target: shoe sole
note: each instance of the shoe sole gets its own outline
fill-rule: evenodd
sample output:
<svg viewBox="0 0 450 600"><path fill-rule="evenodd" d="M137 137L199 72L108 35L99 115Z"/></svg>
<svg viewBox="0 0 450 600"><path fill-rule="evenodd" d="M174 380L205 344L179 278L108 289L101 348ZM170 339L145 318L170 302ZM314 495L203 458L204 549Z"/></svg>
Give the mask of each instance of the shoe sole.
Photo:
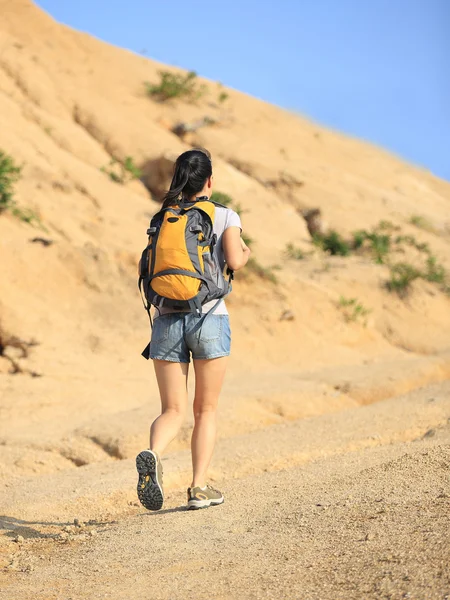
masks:
<svg viewBox="0 0 450 600"><path fill-rule="evenodd" d="M211 506L216 506L220 505L224 503L224 498L222 497L221 499L217 500L211 500L189 501L187 507L188 510L197 510L207 508Z"/></svg>
<svg viewBox="0 0 450 600"><path fill-rule="evenodd" d="M141 452L136 458L136 466L139 476L137 487L137 493L140 503L147 509L151 511L156 511L161 509L163 505L164 497L162 486L158 479L157 470L157 456L151 451L146 450Z"/></svg>

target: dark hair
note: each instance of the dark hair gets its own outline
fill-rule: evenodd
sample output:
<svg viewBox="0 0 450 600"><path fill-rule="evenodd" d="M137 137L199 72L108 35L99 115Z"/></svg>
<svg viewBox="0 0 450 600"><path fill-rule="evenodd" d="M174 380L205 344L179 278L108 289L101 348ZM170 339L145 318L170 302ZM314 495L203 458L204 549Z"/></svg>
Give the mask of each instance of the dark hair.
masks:
<svg viewBox="0 0 450 600"><path fill-rule="evenodd" d="M211 154L206 149L194 149L185 152L178 157L174 166L174 172L170 188L164 197L163 208L176 204L180 195L185 198L190 198L202 190L206 181L212 174Z"/></svg>

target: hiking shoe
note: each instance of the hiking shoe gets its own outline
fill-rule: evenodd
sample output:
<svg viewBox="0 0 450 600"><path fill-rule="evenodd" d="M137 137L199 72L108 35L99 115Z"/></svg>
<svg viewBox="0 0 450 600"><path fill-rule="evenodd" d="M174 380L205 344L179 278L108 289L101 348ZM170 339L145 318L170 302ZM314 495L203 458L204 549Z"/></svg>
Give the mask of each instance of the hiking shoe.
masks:
<svg viewBox="0 0 450 600"><path fill-rule="evenodd" d="M164 496L162 484L163 476L163 471L161 462L156 453L150 450L143 450L136 458L136 466L139 476L137 487L137 491L138 499L145 508L152 511L160 510L163 506Z"/></svg>
<svg viewBox="0 0 450 600"><path fill-rule="evenodd" d="M218 505L224 503L224 498L221 492L208 485L204 488L198 487L188 488L187 493L187 497L188 501L187 506L188 509L197 509L206 508L212 505Z"/></svg>

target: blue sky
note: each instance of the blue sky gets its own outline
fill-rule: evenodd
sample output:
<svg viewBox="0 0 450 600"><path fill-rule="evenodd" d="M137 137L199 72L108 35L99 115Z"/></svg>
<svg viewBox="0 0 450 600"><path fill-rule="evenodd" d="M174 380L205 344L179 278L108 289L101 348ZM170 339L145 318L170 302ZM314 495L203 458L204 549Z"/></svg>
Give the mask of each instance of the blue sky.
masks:
<svg viewBox="0 0 450 600"><path fill-rule="evenodd" d="M450 181L450 0L277 0L208 0L127 0L79 0L72 2L57 0L38 0L37 4L58 20L109 42L166 63L197 71L201 75L307 116L320 123L378 144Z"/></svg>

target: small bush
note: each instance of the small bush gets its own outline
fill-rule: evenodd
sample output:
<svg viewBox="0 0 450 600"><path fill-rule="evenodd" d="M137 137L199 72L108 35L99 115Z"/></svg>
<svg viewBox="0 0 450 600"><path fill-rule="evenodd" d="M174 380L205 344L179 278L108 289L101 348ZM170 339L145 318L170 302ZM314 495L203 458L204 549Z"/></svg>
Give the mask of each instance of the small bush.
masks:
<svg viewBox="0 0 450 600"><path fill-rule="evenodd" d="M387 286L390 291L396 292L401 296L403 296L410 291L411 283L415 280L422 276L421 275L420 271L413 266L407 263L397 263L391 266L391 275L390 279L387 283Z"/></svg>
<svg viewBox="0 0 450 600"><path fill-rule="evenodd" d="M220 105L226 102L226 101L229 97L229 95L225 90L222 84L223 83L218 82L217 85L217 94L218 92L217 101L219 105Z"/></svg>
<svg viewBox="0 0 450 600"><path fill-rule="evenodd" d="M375 262L379 264L385 264L391 251L404 251L402 246L407 245L413 247L418 251L426 254L430 254L430 249L428 243L419 243L413 235L402 235L392 236L392 232L400 230L399 228L388 221L382 221L370 231L364 230L359 230L353 233L353 238L352 249L357 251L366 249L370 251Z"/></svg>
<svg viewBox="0 0 450 600"><path fill-rule="evenodd" d="M332 255L346 256L353 252L358 253L369 253L374 261L379 264L387 264L390 269L390 278L386 285L390 291L395 291L401 296L405 296L415 279L421 278L433 283L441 284L441 288L446 294L450 288L447 272L432 254L429 244L420 242L412 235L401 234L400 228L389 221L383 220L370 230L358 230L353 232L351 241L347 241L334 230L325 235L317 233L313 235L313 244ZM421 265L417 268L405 262L393 263L393 257L394 253L406 253L408 246L421 254ZM424 229L426 224L422 218L416 216L411 218L411 222ZM286 255L291 258L295 257L296 248L291 244L286 247Z"/></svg>
<svg viewBox="0 0 450 600"><path fill-rule="evenodd" d="M287 258L297 260L301 260L305 258L305 254L302 250L291 243L288 243L285 250L285 254Z"/></svg>
<svg viewBox="0 0 450 600"><path fill-rule="evenodd" d="M427 253L425 254L430 254L430 249L428 243L419 243L414 236L410 235L401 235L396 237L395 242L398 246L405 244L413 247L420 252Z"/></svg>
<svg viewBox="0 0 450 600"><path fill-rule="evenodd" d="M14 195L14 185L20 178L21 171L22 167L16 165L12 157L0 150L0 213L15 206Z"/></svg>
<svg viewBox="0 0 450 600"><path fill-rule="evenodd" d="M385 234L380 234L374 233L368 237L371 247L375 262L379 264L383 264L391 248L391 239L389 235Z"/></svg>
<svg viewBox="0 0 450 600"><path fill-rule="evenodd" d="M392 232L400 230L400 227L387 220L381 220L378 225L374 228L374 231L388 231Z"/></svg>
<svg viewBox="0 0 450 600"><path fill-rule="evenodd" d="M321 235L317 233L313 235L313 243L324 251L330 253L331 255L348 256L350 253L350 246L339 233L332 229L330 232L324 235Z"/></svg>
<svg viewBox="0 0 450 600"><path fill-rule="evenodd" d="M228 194L218 191L214 191L209 199L233 210L240 216L245 211L240 204L235 204L232 198ZM249 248L253 243L253 239L245 234L241 237Z"/></svg>
<svg viewBox="0 0 450 600"><path fill-rule="evenodd" d="M409 221L409 223L417 227L418 228L428 232L434 233L435 232L435 228L427 218L421 215L412 215Z"/></svg>
<svg viewBox="0 0 450 600"><path fill-rule="evenodd" d="M229 97L229 96L230 95L225 92L221 92L218 97L218 100L219 104L223 104Z"/></svg>
<svg viewBox="0 0 450 600"><path fill-rule="evenodd" d="M353 241L352 248L355 250L363 249L365 246L369 249L376 263L383 264L387 256L391 249L391 235L384 233L380 233L376 230L369 232L365 230L360 230L353 233Z"/></svg>
<svg viewBox="0 0 450 600"><path fill-rule="evenodd" d="M233 203L233 199L227 194L222 192L216 191L214 192L213 192L210 198L211 201L216 202L225 206L228 207Z"/></svg>
<svg viewBox="0 0 450 600"><path fill-rule="evenodd" d="M347 322L355 322L359 319L363 319L364 325L368 324L366 318L371 312L371 310L365 307L362 303L358 302L358 298L347 298L341 295L339 302L339 306L342 310L344 317Z"/></svg>
<svg viewBox="0 0 450 600"><path fill-rule="evenodd" d="M132 157L128 156L127 156L124 163L123 167L126 173L130 175L132 179L139 179L142 175L142 173L140 169L135 165Z"/></svg>
<svg viewBox="0 0 450 600"><path fill-rule="evenodd" d="M441 265L437 263L437 260L435 256L429 256L426 263L426 270L423 275L426 280L435 283L444 284L446 283L447 275L445 268Z"/></svg>
<svg viewBox="0 0 450 600"><path fill-rule="evenodd" d="M277 268L276 266L269 267L265 267L260 264L254 257L250 257L247 263L246 267L246 271L254 274L261 279L266 280L274 284L278 282L276 275L274 272Z"/></svg>
<svg viewBox="0 0 450 600"><path fill-rule="evenodd" d="M353 233L353 248L354 250L358 250L362 247L364 243L367 238L367 232L364 230L358 230Z"/></svg>
<svg viewBox="0 0 450 600"><path fill-rule="evenodd" d="M240 216L248 210L244 209L240 203L238 203L231 207L239 216Z"/></svg>
<svg viewBox="0 0 450 600"><path fill-rule="evenodd" d="M106 167L101 167L101 171L108 175L112 181L122 184L135 179L139 179L142 175L140 169L136 166L132 157L127 156L124 162L122 163L113 158Z"/></svg>
<svg viewBox="0 0 450 600"><path fill-rule="evenodd" d="M250 248L253 245L254 241L251 237L244 234L241 235L242 239L246 245Z"/></svg>
<svg viewBox="0 0 450 600"><path fill-rule="evenodd" d="M34 226L36 225L45 231L48 230L44 227L38 214L31 209L27 208L23 208L14 203L10 210L12 215L22 221Z"/></svg>
<svg viewBox="0 0 450 600"><path fill-rule="evenodd" d="M216 202L230 208L236 212L240 217L247 210L243 209L240 203L234 204L233 199L229 195L218 191L216 191L211 194L210 201Z"/></svg>
<svg viewBox="0 0 450 600"><path fill-rule="evenodd" d="M191 71L185 74L172 73L168 71L159 71L160 81L158 84L145 83L146 89L148 95L157 99L162 102L176 98L182 98L192 102L196 101L204 95L206 91L206 86L198 84L196 71Z"/></svg>
<svg viewBox="0 0 450 600"><path fill-rule="evenodd" d="M0 150L0 214L8 210L12 215L22 221L32 225L37 225L45 230L45 228L42 224L38 215L32 209L20 207L16 202L14 198L14 185L20 178L22 167L15 164L13 158Z"/></svg>

